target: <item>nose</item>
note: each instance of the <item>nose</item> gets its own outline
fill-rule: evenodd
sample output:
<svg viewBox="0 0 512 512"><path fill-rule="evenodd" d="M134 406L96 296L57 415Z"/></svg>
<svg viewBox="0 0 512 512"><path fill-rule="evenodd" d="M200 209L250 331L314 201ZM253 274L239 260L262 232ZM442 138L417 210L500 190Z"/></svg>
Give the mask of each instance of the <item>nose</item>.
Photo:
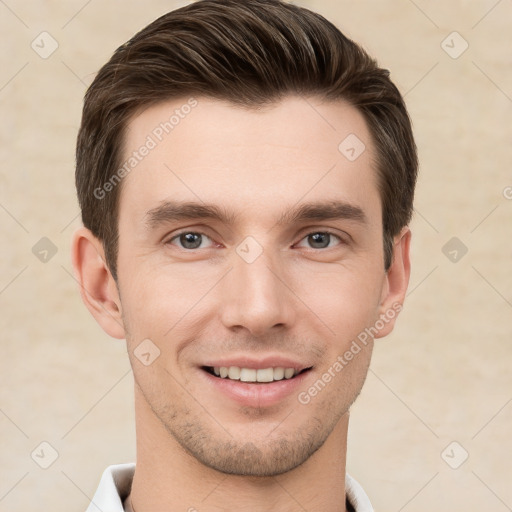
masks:
<svg viewBox="0 0 512 512"><path fill-rule="evenodd" d="M273 262L264 251L255 261L249 262L245 260L237 254L233 255L233 267L223 281L221 313L221 319L226 328L233 330L240 330L244 328L250 332L254 337L263 336L273 330L290 328L295 319L294 294L286 278L283 266Z"/></svg>

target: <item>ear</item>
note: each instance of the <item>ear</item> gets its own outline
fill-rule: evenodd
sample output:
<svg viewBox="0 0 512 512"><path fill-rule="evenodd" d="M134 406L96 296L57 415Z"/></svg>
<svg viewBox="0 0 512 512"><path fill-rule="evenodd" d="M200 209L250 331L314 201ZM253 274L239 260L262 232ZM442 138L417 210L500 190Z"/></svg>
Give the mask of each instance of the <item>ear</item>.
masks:
<svg viewBox="0 0 512 512"><path fill-rule="evenodd" d="M404 227L400 233L394 240L392 262L386 274L382 292L379 310L381 322L377 321L382 325L375 337L380 338L386 336L393 330L396 319L403 306L404 301L410 277L410 248L411 232L408 227Z"/></svg>
<svg viewBox="0 0 512 512"><path fill-rule="evenodd" d="M122 319L121 302L116 284L105 261L103 245L100 240L95 237L89 229L81 227L74 232L71 245L72 262L76 278L80 286L81 297L85 305L105 332L114 338L125 339L125 331Z"/></svg>

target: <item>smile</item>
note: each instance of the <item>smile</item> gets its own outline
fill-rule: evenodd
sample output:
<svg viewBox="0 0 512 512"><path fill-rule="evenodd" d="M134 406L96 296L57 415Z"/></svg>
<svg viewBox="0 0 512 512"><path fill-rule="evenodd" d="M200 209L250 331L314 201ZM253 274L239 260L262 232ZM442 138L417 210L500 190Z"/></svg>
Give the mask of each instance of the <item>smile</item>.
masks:
<svg viewBox="0 0 512 512"><path fill-rule="evenodd" d="M203 367L207 372L222 379L235 380L243 382L258 383L270 383L276 381L291 379L299 374L309 370L311 368L306 368L302 370L298 370L294 368L276 367L272 367L261 369L248 368L233 366L217 366L213 367L208 366Z"/></svg>

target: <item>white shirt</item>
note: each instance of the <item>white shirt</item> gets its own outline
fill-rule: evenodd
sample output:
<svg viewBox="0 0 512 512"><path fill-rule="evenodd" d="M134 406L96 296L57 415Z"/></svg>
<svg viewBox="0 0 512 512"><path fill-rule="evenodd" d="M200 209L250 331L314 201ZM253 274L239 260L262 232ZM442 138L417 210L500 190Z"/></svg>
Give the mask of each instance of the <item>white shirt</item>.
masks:
<svg viewBox="0 0 512 512"><path fill-rule="evenodd" d="M130 491L135 468L135 463L129 463L108 466L103 473L99 486L86 512L125 512L123 505L124 500ZM368 497L359 483L353 478L347 474L345 483L347 499L356 512L375 512Z"/></svg>

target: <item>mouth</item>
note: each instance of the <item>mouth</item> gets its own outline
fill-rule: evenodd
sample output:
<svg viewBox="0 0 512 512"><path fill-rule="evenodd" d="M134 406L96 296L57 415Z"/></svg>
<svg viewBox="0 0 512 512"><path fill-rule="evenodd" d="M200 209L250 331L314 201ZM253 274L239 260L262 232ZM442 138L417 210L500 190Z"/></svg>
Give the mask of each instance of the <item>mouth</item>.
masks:
<svg viewBox="0 0 512 512"><path fill-rule="evenodd" d="M202 366L202 370L217 378L235 381L258 384L265 384L285 380L291 380L309 371L313 368L311 367L300 369L289 367L250 368L234 366Z"/></svg>
<svg viewBox="0 0 512 512"><path fill-rule="evenodd" d="M203 365L197 367L199 372L200 380L206 384L205 392L212 392L211 400L220 407L226 404L234 403L238 406L270 410L274 407L289 403L312 378L315 367L283 355L274 354L264 357L256 358L244 355L233 356L229 358L205 361ZM229 402L224 402L226 397Z"/></svg>

